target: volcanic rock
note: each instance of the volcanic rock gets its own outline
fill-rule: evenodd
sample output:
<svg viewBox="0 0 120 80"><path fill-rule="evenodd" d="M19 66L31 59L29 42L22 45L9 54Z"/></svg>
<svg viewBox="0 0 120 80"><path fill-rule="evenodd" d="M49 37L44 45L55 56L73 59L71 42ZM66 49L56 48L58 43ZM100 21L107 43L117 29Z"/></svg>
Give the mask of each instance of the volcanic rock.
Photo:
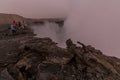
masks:
<svg viewBox="0 0 120 80"><path fill-rule="evenodd" d="M25 37L21 37L23 38L12 39L8 41L5 40L1 41L0 46L1 44L0 51L0 71L1 73L6 69L9 75L15 80L120 80L120 59L117 58L104 55L100 50L98 50L93 47L89 45L87 46L82 43L82 45L79 41L80 46L78 46L71 41L70 39L66 41L67 47L68 48L61 48L56 45L58 44L54 42L49 38L45 38Z"/></svg>

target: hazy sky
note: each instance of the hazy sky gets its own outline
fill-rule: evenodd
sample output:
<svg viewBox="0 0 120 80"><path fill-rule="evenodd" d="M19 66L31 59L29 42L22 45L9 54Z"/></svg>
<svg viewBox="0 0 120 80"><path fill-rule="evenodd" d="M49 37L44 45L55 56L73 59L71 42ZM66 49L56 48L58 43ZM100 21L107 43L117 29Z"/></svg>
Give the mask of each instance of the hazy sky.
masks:
<svg viewBox="0 0 120 80"><path fill-rule="evenodd" d="M68 11L68 0L0 0L0 12L3 13L14 13L22 15L28 17L46 17L51 16L55 17L60 16L66 16L66 15Z"/></svg>
<svg viewBox="0 0 120 80"><path fill-rule="evenodd" d="M73 7L66 23L66 25L67 29L66 29L68 37L72 38L72 39L81 41L87 44L91 44L97 48L102 50L105 53L109 55L114 55L118 57L120 57L120 0L75 0L73 1L74 5L71 7Z"/></svg>

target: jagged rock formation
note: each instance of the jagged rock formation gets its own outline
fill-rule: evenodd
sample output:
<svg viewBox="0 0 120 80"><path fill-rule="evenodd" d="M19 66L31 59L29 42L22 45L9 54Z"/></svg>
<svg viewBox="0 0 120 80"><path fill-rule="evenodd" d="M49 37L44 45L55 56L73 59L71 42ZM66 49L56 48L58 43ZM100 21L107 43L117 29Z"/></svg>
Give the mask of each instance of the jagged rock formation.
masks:
<svg viewBox="0 0 120 80"><path fill-rule="evenodd" d="M7 40L8 41L4 40L0 41L0 46L1 44L0 51L0 71L2 75L4 71L4 76L6 76L6 75L10 77L10 79L2 79L5 80L120 80L120 59L118 59L114 57L105 56L100 50L97 50L93 47L89 45L87 46L79 42L77 43L81 45L80 46L76 46L70 39L66 41L67 47L66 49L58 47L57 44L50 39L48 38L40 38L28 37L24 37L20 38L19 36L19 38Z"/></svg>

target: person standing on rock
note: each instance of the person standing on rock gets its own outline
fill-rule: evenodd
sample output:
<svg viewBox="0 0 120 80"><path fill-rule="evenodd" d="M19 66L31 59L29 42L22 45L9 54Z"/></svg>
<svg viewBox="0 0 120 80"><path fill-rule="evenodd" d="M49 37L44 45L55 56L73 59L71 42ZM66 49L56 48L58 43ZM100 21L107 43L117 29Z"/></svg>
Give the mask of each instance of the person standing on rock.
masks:
<svg viewBox="0 0 120 80"><path fill-rule="evenodd" d="M13 21L14 28L15 27L17 27L17 25L16 21Z"/></svg>

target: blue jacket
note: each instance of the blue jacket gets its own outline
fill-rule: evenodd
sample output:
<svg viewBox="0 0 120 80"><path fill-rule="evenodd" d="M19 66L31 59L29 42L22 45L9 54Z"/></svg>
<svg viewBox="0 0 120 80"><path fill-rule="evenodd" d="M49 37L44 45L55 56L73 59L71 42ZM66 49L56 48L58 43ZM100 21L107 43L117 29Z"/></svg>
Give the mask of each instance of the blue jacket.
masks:
<svg viewBox="0 0 120 80"><path fill-rule="evenodd" d="M11 25L10 28L12 30L16 30L15 26L13 25Z"/></svg>

